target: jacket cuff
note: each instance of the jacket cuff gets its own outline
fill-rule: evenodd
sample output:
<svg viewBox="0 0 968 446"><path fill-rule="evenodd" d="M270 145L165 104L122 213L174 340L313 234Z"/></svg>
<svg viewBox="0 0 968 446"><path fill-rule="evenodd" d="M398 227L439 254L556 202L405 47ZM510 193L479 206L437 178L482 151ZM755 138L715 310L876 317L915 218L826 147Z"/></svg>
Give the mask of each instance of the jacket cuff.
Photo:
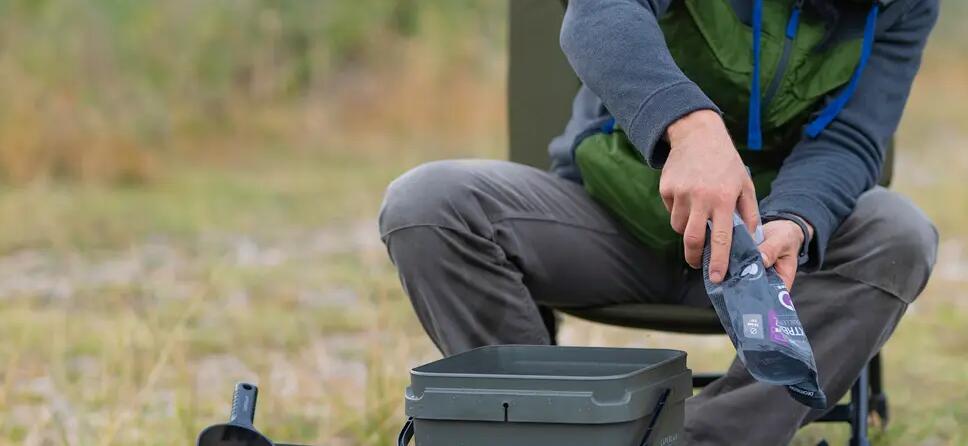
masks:
<svg viewBox="0 0 968 446"><path fill-rule="evenodd" d="M797 194L784 194L780 195L770 195L760 203L761 216L764 221L779 219L785 214L792 214L801 218L814 229L814 236L807 247L806 254L807 259L800 269L806 272L816 271L822 266L827 245L831 235L838 225L837 219L828 207L814 197Z"/></svg>
<svg viewBox="0 0 968 446"><path fill-rule="evenodd" d="M681 118L693 112L701 110L711 110L721 113L717 106L706 96L696 84L688 80L673 84L654 93L643 102L628 128L628 137L633 144L641 153L650 166L657 169L661 168L668 156L670 147L665 138L666 128Z"/></svg>

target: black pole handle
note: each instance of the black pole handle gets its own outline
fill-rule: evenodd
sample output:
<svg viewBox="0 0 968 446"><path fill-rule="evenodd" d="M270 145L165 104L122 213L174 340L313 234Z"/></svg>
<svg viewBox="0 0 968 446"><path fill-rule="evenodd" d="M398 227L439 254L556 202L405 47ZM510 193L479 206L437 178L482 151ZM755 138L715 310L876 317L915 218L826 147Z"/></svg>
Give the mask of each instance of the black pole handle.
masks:
<svg viewBox="0 0 968 446"><path fill-rule="evenodd" d="M397 446L407 446L414 435L414 424L413 417L409 417L401 430L397 440Z"/></svg>
<svg viewBox="0 0 968 446"><path fill-rule="evenodd" d="M229 422L231 424L250 428L253 427L258 391L257 386L247 383L237 383L233 396L231 412Z"/></svg>

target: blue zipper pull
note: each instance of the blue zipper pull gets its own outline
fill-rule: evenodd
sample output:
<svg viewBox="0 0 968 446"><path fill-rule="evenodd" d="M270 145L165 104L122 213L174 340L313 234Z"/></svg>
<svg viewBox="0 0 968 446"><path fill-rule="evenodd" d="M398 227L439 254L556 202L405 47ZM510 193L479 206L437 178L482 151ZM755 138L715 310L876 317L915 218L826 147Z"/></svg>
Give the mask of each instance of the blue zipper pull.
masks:
<svg viewBox="0 0 968 446"><path fill-rule="evenodd" d="M798 30L801 12L804 4L804 0L797 0L795 4L787 25L786 32L786 37L791 40L795 38Z"/></svg>

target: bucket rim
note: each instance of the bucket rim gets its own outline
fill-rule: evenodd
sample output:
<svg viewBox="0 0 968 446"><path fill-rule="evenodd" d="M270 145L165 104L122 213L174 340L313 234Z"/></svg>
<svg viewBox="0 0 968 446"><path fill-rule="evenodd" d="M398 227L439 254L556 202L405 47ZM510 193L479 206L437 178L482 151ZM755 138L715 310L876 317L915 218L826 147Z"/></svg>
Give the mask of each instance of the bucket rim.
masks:
<svg viewBox="0 0 968 446"><path fill-rule="evenodd" d="M598 347L574 346L526 345L495 345L478 347L464 352L415 367L410 370L411 376L424 377L471 378L502 380L509 379L536 379L558 381L605 381L629 378L674 362L682 358L684 362L688 354L682 350L663 348ZM670 355L659 361L651 363L627 372L615 374L587 376L579 375L527 374L464 372L448 372L419 370L422 368L429 367L452 358L464 355L468 355L488 350L510 348L561 350L592 350L641 353L645 351L662 353Z"/></svg>

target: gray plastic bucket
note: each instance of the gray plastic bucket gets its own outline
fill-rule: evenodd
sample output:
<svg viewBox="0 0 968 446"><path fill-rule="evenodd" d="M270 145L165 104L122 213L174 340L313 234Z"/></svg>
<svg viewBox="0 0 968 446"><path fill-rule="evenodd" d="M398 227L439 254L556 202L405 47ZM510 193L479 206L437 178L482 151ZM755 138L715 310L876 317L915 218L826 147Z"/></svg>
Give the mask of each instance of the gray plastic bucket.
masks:
<svg viewBox="0 0 968 446"><path fill-rule="evenodd" d="M411 372L411 383L406 392L406 412L413 420L412 427L417 446L586 446L590 445L625 446L668 446L681 444L685 398L691 395L691 371L686 366L686 353L676 350L541 346L492 346L480 348L414 368Z"/></svg>

